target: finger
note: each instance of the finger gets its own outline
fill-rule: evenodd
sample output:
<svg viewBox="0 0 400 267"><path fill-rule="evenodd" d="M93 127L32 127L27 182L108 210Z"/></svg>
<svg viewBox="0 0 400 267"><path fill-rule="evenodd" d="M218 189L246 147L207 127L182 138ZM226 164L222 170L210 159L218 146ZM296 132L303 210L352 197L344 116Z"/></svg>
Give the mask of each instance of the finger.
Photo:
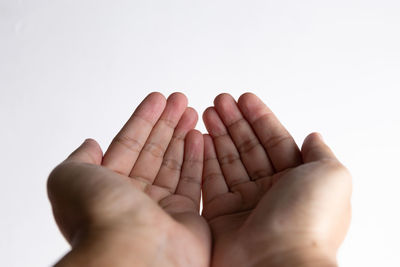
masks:
<svg viewBox="0 0 400 267"><path fill-rule="evenodd" d="M153 184L154 185L165 189L163 195L155 198L159 199L175 192L179 179L181 173L181 169L184 155L184 141L187 133L195 127L198 118L197 113L193 108L187 108L181 118L176 128L171 141L166 152L160 169Z"/></svg>
<svg viewBox="0 0 400 267"><path fill-rule="evenodd" d="M185 141L185 152L181 175L176 190L175 194L181 195L187 197L192 200L198 211L200 206L201 186L202 175L203 167L204 149L203 136L199 131L195 130L191 130L187 135Z"/></svg>
<svg viewBox="0 0 400 267"><path fill-rule="evenodd" d="M153 127L159 118L164 109L166 100L162 94L156 92L148 95L137 108L133 114L113 140L105 154L103 161L103 166L109 167L108 168L124 175L128 175L133 167Z"/></svg>
<svg viewBox="0 0 400 267"><path fill-rule="evenodd" d="M322 160L325 159L332 159L336 160L336 158L334 154L331 149L327 146L323 140L321 135L318 133L310 133L312 134L308 135L304 141L302 148L302 153L303 159L305 163Z"/></svg>
<svg viewBox="0 0 400 267"><path fill-rule="evenodd" d="M287 131L268 107L255 95L251 93L245 93L238 99L238 105L243 115L250 123L260 141L263 145L267 153L269 158L277 172L284 170L288 168L295 167L302 163L301 155L299 149L291 135Z"/></svg>
<svg viewBox="0 0 400 267"><path fill-rule="evenodd" d="M148 184L152 184L159 170L166 150L171 140L174 131L187 106L187 97L181 93L174 93L169 96L163 113L151 132L129 176L139 180Z"/></svg>
<svg viewBox="0 0 400 267"><path fill-rule="evenodd" d="M237 151L236 147L228 133L226 128L221 120L218 115L215 109L211 107L206 110L203 115L203 119L206 127L210 135L212 136L216 151L218 160L222 170L224 176L228 186L231 188L237 185L245 182L250 181L250 179Z"/></svg>
<svg viewBox="0 0 400 267"><path fill-rule="evenodd" d="M223 122L227 128L231 137L235 144L243 163L246 168L248 173L252 180L256 180L273 174L274 170L272 165L269 160L266 152L253 131L249 123L243 117L235 101L231 95L227 94L221 94L215 98L214 102L215 108Z"/></svg>
<svg viewBox="0 0 400 267"><path fill-rule="evenodd" d="M203 202L208 203L217 197L224 194L230 192L226 183L219 164L216 154L212 138L208 135L206 133L203 137L204 141L204 159L203 182L202 188L203 190Z"/></svg>
<svg viewBox="0 0 400 267"><path fill-rule="evenodd" d="M102 161L103 154L101 149L99 145L95 140L91 139L86 139L75 151L70 154L66 161L78 161L83 163L87 163L91 164L100 165Z"/></svg>

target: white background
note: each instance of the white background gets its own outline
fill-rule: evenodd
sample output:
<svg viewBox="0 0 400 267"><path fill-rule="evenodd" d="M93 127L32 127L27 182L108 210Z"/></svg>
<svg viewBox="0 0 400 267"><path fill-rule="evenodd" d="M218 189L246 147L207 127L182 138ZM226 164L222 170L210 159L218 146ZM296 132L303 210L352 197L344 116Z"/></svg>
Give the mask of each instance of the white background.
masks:
<svg viewBox="0 0 400 267"><path fill-rule="evenodd" d="M88 136L97 139L104 149L143 97L152 91L159 91L167 95L176 90L187 94L191 106L202 112L219 92L228 92L237 97L246 90L256 93L275 111L300 144L309 131L320 131L354 176L353 219L350 231L339 255L340 266L400 266L399 191L400 110L399 106L400 71L400 0L270 1L204 1L52 0L0 0L0 244L0 266L49 266L68 250L68 246L59 233L53 220L46 194L45 184L49 171ZM205 131L201 120L197 128Z"/></svg>

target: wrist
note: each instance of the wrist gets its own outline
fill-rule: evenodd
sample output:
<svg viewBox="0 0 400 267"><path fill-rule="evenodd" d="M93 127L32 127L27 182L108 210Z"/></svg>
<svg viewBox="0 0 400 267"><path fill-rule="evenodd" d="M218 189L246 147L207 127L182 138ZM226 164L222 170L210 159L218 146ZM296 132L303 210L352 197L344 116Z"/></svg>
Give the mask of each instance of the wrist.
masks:
<svg viewBox="0 0 400 267"><path fill-rule="evenodd" d="M161 234L155 236L155 229L147 229L147 226L142 228L126 231L120 229L116 230L111 229L91 230L83 234L73 246L72 250L63 257L56 265L57 267L80 266L97 266L95 267L110 266L122 267L129 266L136 266L141 267L152 266L159 261L162 261L165 266L173 266L165 261L166 257L165 252L165 245L166 237Z"/></svg>
<svg viewBox="0 0 400 267"><path fill-rule="evenodd" d="M301 267L337 267L336 257L324 251L311 250L305 249L294 249L296 250L287 251L275 254L270 255L263 259L253 265L255 267L269 266L270 267L290 267L294 266Z"/></svg>
<svg viewBox="0 0 400 267"><path fill-rule="evenodd" d="M337 248L324 241L310 238L306 236L302 236L298 234L295 239L293 236L287 237L283 237L281 236L257 242L247 246L250 250L246 248L246 254L249 255L249 262L252 262L251 267L257 267L265 266L274 267L290 267L294 266L301 267L336 267L337 265L336 256Z"/></svg>

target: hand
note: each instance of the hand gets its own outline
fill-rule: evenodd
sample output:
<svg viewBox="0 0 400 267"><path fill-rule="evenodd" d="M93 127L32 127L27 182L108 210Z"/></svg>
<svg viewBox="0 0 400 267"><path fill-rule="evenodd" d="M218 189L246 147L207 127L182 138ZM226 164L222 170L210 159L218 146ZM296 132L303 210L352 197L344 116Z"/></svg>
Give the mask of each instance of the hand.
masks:
<svg viewBox="0 0 400 267"><path fill-rule="evenodd" d="M230 95L222 94L215 99L214 106L207 109L203 116L205 124L210 135L205 135L205 161L203 177L203 215L208 221L211 228L214 242L213 249L212 266L335 266L337 249L343 240L350 221L351 178L347 170L339 162L318 134L311 134L306 138L300 151L294 140L264 103L252 94L248 93L241 96L237 103Z"/></svg>
<svg viewBox="0 0 400 267"><path fill-rule="evenodd" d="M197 113L192 109L187 107L187 100L184 95L177 93L171 95L167 101L160 93L151 93L140 105L126 124L114 139L103 157L100 147L94 140L87 140L51 173L48 182L48 191L56 220L61 230L74 249L59 262L60 266L78 265L93 266L208 266L211 247L209 228L204 218L199 215L199 210L203 161L203 136L193 129L197 121Z"/></svg>

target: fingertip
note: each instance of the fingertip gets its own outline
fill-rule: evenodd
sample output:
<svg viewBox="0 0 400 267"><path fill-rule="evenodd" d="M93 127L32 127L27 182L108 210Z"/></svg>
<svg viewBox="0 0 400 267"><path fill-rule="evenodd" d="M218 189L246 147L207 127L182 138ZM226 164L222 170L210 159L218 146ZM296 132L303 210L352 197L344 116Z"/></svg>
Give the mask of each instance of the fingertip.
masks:
<svg viewBox="0 0 400 267"><path fill-rule="evenodd" d="M148 94L145 98L143 102L146 100L149 100L153 102L164 103L166 103L166 98L162 93L155 91L156 92L152 92Z"/></svg>
<svg viewBox="0 0 400 267"><path fill-rule="evenodd" d="M193 119L196 123L194 124L197 124L198 118L198 113L195 109L191 107L187 107L187 110L186 108L185 113L187 113L189 117L193 118Z"/></svg>
<svg viewBox="0 0 400 267"><path fill-rule="evenodd" d="M147 96L148 97L158 97L165 98L163 94L161 92L157 91L152 91L154 92L150 92Z"/></svg>
<svg viewBox="0 0 400 267"><path fill-rule="evenodd" d="M238 104L244 105L248 105L248 103L250 103L255 100L259 99L254 93L248 92L246 92L242 94L238 99Z"/></svg>
<svg viewBox="0 0 400 267"><path fill-rule="evenodd" d="M197 147L203 147L204 140L203 138L203 134L199 131L195 129L191 129L187 135L188 142L189 142Z"/></svg>
<svg viewBox="0 0 400 267"><path fill-rule="evenodd" d="M305 137L302 147L302 151L304 147L310 146L311 143L315 143L318 142L323 141L322 136L319 132L313 132L309 134L308 134L306 138Z"/></svg>
<svg viewBox="0 0 400 267"><path fill-rule="evenodd" d="M248 92L241 95L238 100L238 106L242 113L249 119L259 115L259 108L257 105L259 104L260 100L255 94Z"/></svg>
<svg viewBox="0 0 400 267"><path fill-rule="evenodd" d="M204 110L204 111L202 115L203 120L206 120L211 112L213 112L214 108L215 107L210 107L212 106L208 107Z"/></svg>
<svg viewBox="0 0 400 267"><path fill-rule="evenodd" d="M98 155L102 155L103 154L102 150L100 146L96 140L92 138L88 138L82 143L81 147L84 146L89 150L90 150Z"/></svg>
<svg viewBox="0 0 400 267"><path fill-rule="evenodd" d="M167 98L167 101L162 113L159 117L158 120L162 120L163 122L167 124L167 126L173 129L175 129L181 121L181 126L183 126L181 120L187 108L187 104L188 104L186 96L181 93L177 92L172 94ZM183 121L187 122L188 117ZM189 118L189 120L191 119L193 118ZM187 125L184 126L187 127Z"/></svg>
<svg viewBox="0 0 400 267"><path fill-rule="evenodd" d="M217 112L215 111L214 107L209 107L207 108L206 108L202 115L202 118L207 129L208 130L209 130L209 126L208 126L211 122L213 114Z"/></svg>
<svg viewBox="0 0 400 267"><path fill-rule="evenodd" d="M215 101L215 108L223 122L226 126L229 126L243 118L243 117L234 98L231 95L227 94L221 94Z"/></svg>
<svg viewBox="0 0 400 267"><path fill-rule="evenodd" d="M196 111L192 108L188 107L184 112L178 123L177 127L175 129L176 133L185 136L189 130L193 129L196 125L198 120L198 116Z"/></svg>
<svg viewBox="0 0 400 267"><path fill-rule="evenodd" d="M82 162L87 163L98 165L100 165L102 161L103 153L101 148L97 141L91 138L87 138L77 149L68 156L67 160L74 160Z"/></svg>
<svg viewBox="0 0 400 267"><path fill-rule="evenodd" d="M321 133L317 132L313 132L315 133L311 133L317 136L318 139L319 137L320 141L324 142L324 139Z"/></svg>
<svg viewBox="0 0 400 267"><path fill-rule="evenodd" d="M187 98L186 95L182 92L174 92L169 95L171 96L178 96L184 98L188 99Z"/></svg>
<svg viewBox="0 0 400 267"><path fill-rule="evenodd" d="M161 93L157 92L153 92L146 96L146 97L135 110L134 114L142 118L147 121L152 122L153 122L157 121L159 117L162 113L165 108L166 104L166 99Z"/></svg>
<svg viewBox="0 0 400 267"><path fill-rule="evenodd" d="M83 143L97 143L97 141L95 139L91 138L86 138Z"/></svg>
<svg viewBox="0 0 400 267"><path fill-rule="evenodd" d="M222 93L218 95L217 95L214 100L214 106L221 105L225 102L228 101L233 100L231 99L235 100L234 99L230 94L226 93Z"/></svg>
<svg viewBox="0 0 400 267"><path fill-rule="evenodd" d="M335 155L329 147L324 141L321 134L317 132L313 132L306 137L303 143L301 150L301 152L303 156L303 161L307 163L308 162L316 161L326 159L336 159Z"/></svg>
<svg viewBox="0 0 400 267"><path fill-rule="evenodd" d="M174 103L183 103L186 107L188 104L188 100L185 94L184 94L180 92L175 92L168 96L167 102L168 101L170 101Z"/></svg>
<svg viewBox="0 0 400 267"><path fill-rule="evenodd" d="M255 122L256 120L265 115L272 112L270 109L259 97L252 93L244 93L238 100L238 106L240 110L246 119L251 123Z"/></svg>
<svg viewBox="0 0 400 267"><path fill-rule="evenodd" d="M203 115L203 120L207 130L213 137L221 135L226 134L227 131L225 126L223 122L214 107L209 107L211 108L207 108Z"/></svg>

